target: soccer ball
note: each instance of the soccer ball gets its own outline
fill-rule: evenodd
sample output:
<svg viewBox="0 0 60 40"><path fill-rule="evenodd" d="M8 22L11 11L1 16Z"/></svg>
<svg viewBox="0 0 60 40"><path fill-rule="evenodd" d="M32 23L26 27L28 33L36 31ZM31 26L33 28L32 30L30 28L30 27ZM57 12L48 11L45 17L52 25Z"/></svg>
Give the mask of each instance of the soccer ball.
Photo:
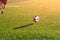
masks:
<svg viewBox="0 0 60 40"><path fill-rule="evenodd" d="M33 21L35 22L39 22L39 16L34 16Z"/></svg>

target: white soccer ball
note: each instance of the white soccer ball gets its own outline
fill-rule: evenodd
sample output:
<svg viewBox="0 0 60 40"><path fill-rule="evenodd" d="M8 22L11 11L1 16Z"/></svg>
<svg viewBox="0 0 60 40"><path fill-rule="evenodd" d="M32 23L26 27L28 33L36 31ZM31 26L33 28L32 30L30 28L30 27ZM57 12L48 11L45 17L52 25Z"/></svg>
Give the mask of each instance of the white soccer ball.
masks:
<svg viewBox="0 0 60 40"><path fill-rule="evenodd" d="M33 17L34 22L39 22L39 16L34 16L34 19Z"/></svg>

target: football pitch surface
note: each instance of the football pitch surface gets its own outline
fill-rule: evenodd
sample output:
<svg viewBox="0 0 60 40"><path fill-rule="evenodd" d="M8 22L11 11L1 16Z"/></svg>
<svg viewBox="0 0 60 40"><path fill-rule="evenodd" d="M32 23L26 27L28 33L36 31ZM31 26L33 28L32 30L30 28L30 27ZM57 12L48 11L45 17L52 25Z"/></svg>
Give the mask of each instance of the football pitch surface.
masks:
<svg viewBox="0 0 60 40"><path fill-rule="evenodd" d="M6 7L5 11L3 15L0 15L0 40L60 40L60 4L59 6L60 1L43 1L45 2L41 1L25 1L23 2L12 2L7 4ZM33 22L33 18L36 14L37 15L40 17L40 21L36 23Z"/></svg>

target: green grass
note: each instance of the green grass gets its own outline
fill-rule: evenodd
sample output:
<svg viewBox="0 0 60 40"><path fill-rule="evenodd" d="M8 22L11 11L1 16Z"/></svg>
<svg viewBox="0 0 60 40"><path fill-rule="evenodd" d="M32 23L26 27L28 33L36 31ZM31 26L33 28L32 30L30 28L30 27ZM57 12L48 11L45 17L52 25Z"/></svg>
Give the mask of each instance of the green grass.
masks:
<svg viewBox="0 0 60 40"><path fill-rule="evenodd" d="M17 2L19 3L8 3L6 7L5 12L3 15L0 15L0 40L60 40L60 18L59 20L60 16L59 12L54 11L50 10L46 9L48 8L42 7L41 9L40 4L31 2L19 2L21 3ZM26 27L13 30L14 28L19 27L33 23L32 19L33 17L34 16L37 15L40 17L40 21L37 23L32 24L34 25L26 26ZM7 7L9 6L21 6L19 7ZM57 13L58 13L58 14L57 15Z"/></svg>

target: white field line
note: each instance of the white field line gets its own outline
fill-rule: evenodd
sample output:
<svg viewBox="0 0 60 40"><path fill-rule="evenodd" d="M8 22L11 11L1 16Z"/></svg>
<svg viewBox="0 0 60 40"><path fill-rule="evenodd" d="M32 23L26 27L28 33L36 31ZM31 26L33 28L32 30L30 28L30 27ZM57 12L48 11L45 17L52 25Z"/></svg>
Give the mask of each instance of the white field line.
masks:
<svg viewBox="0 0 60 40"><path fill-rule="evenodd" d="M8 7L12 7L15 8L13 7L17 8L21 6L5 6Z"/></svg>

